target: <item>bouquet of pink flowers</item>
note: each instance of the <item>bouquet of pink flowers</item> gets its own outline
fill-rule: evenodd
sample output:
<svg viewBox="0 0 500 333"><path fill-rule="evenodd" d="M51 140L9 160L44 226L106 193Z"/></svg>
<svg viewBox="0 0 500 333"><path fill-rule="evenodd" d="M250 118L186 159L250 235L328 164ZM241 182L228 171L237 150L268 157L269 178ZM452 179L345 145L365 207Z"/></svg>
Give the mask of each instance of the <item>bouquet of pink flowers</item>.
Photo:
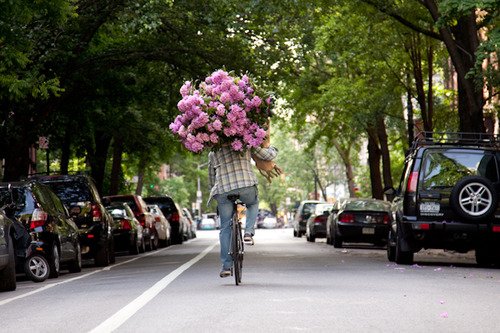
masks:
<svg viewBox="0 0 500 333"><path fill-rule="evenodd" d="M169 126L172 132L177 135L188 150L198 153L207 148L219 147L223 145L230 145L234 151L242 151L246 149L260 146L265 139L268 121L271 110L271 97L257 93L257 89L248 76L235 77L223 70L217 70L209 76L195 88L190 81L185 82L180 91L182 98L176 105L181 113Z"/></svg>

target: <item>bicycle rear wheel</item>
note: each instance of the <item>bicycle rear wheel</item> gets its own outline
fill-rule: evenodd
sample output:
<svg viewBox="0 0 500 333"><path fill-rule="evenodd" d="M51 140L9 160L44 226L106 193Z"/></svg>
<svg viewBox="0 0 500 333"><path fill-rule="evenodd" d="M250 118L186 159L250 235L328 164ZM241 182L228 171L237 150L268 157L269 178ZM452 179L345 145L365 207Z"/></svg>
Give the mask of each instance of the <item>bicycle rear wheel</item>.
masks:
<svg viewBox="0 0 500 333"><path fill-rule="evenodd" d="M235 283L237 286L241 282L242 272L243 250L243 242L240 223L236 215L234 219L233 218L232 239L233 267L234 271Z"/></svg>

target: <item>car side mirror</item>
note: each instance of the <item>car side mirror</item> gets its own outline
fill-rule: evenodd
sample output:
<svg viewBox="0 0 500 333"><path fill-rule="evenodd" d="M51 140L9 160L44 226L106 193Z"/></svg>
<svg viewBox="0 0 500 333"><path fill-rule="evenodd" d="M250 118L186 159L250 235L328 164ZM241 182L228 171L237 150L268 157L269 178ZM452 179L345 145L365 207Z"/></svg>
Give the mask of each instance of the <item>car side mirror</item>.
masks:
<svg viewBox="0 0 500 333"><path fill-rule="evenodd" d="M396 195L396 191L397 192L392 186L388 186L383 189L384 194L389 195L387 196L392 196Z"/></svg>

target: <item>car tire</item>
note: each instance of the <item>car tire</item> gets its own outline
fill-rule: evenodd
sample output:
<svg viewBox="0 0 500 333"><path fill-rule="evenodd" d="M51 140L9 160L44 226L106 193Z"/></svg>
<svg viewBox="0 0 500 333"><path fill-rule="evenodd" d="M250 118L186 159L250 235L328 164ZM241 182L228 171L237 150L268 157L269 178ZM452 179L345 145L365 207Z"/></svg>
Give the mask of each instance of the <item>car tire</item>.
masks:
<svg viewBox="0 0 500 333"><path fill-rule="evenodd" d="M0 291L12 291L16 289L16 276L15 261L14 248L12 238L9 237L8 242L8 249L9 253L8 264L4 269L0 271Z"/></svg>
<svg viewBox="0 0 500 333"><path fill-rule="evenodd" d="M410 251L404 251L402 248L402 242L401 237L398 233L396 236L396 242L394 260L397 264L410 265L413 263L414 257L414 253Z"/></svg>
<svg viewBox="0 0 500 333"><path fill-rule="evenodd" d="M389 231L389 233L387 243L387 257L390 262L395 262L396 250L396 246L392 243L394 243L393 234L392 236L393 232L391 231Z"/></svg>
<svg viewBox="0 0 500 333"><path fill-rule="evenodd" d="M461 217L468 220L476 221L485 219L491 216L496 211L498 199L493 183L486 178L477 176L467 176L459 180L453 188L450 195L450 204L455 213Z"/></svg>
<svg viewBox="0 0 500 333"><path fill-rule="evenodd" d="M342 248L343 246L343 242L342 237L335 232L332 240L332 244L334 247L335 248Z"/></svg>
<svg viewBox="0 0 500 333"><path fill-rule="evenodd" d="M49 278L55 278L59 277L60 271L60 257L59 250L57 246L57 244L53 244L52 249L49 260L49 265L50 269Z"/></svg>
<svg viewBox="0 0 500 333"><path fill-rule="evenodd" d="M42 282L49 278L50 273L50 269L49 264L46 258L40 254L36 253L30 256L25 260L24 265L24 271L27 277L34 282Z"/></svg>
<svg viewBox="0 0 500 333"><path fill-rule="evenodd" d="M105 267L109 266L110 262L110 246L109 242L106 242L105 244L100 247L95 256L94 260L95 266L101 267Z"/></svg>
<svg viewBox="0 0 500 333"><path fill-rule="evenodd" d="M133 242L129 249L129 254L134 255L139 254L140 252L140 247L143 243L141 241L141 244L138 244L138 237L136 233L134 236Z"/></svg>
<svg viewBox="0 0 500 333"><path fill-rule="evenodd" d="M153 250L157 250L159 246L159 240L158 233L155 231L153 235L153 239L151 241L151 249Z"/></svg>
<svg viewBox="0 0 500 333"><path fill-rule="evenodd" d="M493 266L497 263L498 259L498 255L495 255L495 251L493 247L491 246L478 246L475 250L475 254L476 262L479 267L488 268Z"/></svg>
<svg viewBox="0 0 500 333"><path fill-rule="evenodd" d="M144 237L142 237L140 246L139 247L139 253L145 253L146 249L145 241Z"/></svg>
<svg viewBox="0 0 500 333"><path fill-rule="evenodd" d="M114 238L111 236L109 243L109 246L110 264L114 264L116 262L115 249L114 242Z"/></svg>
<svg viewBox="0 0 500 333"><path fill-rule="evenodd" d="M294 237L298 237L298 234L296 230L293 230L293 235Z"/></svg>
<svg viewBox="0 0 500 333"><path fill-rule="evenodd" d="M79 243L78 243L75 248L76 248L76 256L74 260L68 264L68 269L70 273L76 273L81 272L82 268L82 260L81 247Z"/></svg>

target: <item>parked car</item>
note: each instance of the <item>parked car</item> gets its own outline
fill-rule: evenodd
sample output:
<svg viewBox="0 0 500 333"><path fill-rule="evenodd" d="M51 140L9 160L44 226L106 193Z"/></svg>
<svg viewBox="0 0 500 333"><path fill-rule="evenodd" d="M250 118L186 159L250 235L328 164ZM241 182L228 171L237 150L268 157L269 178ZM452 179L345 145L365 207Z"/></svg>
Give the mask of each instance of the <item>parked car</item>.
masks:
<svg viewBox="0 0 500 333"><path fill-rule="evenodd" d="M306 226L307 220L310 216L314 210L314 207L319 203L325 203L317 200L306 200L301 202L294 215L293 224L294 229L293 233L295 237L300 237L305 234L306 230Z"/></svg>
<svg viewBox="0 0 500 333"><path fill-rule="evenodd" d="M3 211L0 211L0 291L11 291L15 290L17 286L16 281L16 261L14 249L14 241L12 235L13 231L12 226L13 222L5 215ZM0 199L3 203L4 200Z"/></svg>
<svg viewBox="0 0 500 333"><path fill-rule="evenodd" d="M200 223L200 229L203 230L215 230L216 228L216 221L212 218L205 217L207 218L202 218L202 219Z"/></svg>
<svg viewBox="0 0 500 333"><path fill-rule="evenodd" d="M170 223L172 233L171 238L173 244L182 244L187 234L188 227L186 218L183 215L180 208L174 201L171 197L165 195L163 196L157 196L145 197L144 201L149 204L155 204L159 206L163 213Z"/></svg>
<svg viewBox="0 0 500 333"><path fill-rule="evenodd" d="M334 214L327 224L334 247L339 248L343 247L343 242L360 243L372 243L378 246L383 246L387 240L388 232L391 220L391 206L389 202L375 199L354 198L345 199L340 203L338 213Z"/></svg>
<svg viewBox="0 0 500 333"><path fill-rule="evenodd" d="M36 242L40 251L49 263L49 277L59 277L61 266L66 266L70 272L81 272L82 256L79 233L79 229L70 216L68 211L62 202L49 187L33 180L11 183L0 183L0 206L13 202L10 215L30 231L32 241Z"/></svg>
<svg viewBox="0 0 500 333"><path fill-rule="evenodd" d="M275 215L267 215L263 220L261 226L261 228L269 229L273 229L278 227L278 221Z"/></svg>
<svg viewBox="0 0 500 333"><path fill-rule="evenodd" d="M388 196L396 195L393 202L394 218L391 226L387 249L388 259L399 264L413 264L414 254L423 248L452 250L458 252L466 252L474 249L477 263L481 266L500 265L500 209L498 197L500 188L499 170L500 162L499 136L476 133L433 133L425 132L414 141L408 153L398 190L387 188L385 192Z"/></svg>
<svg viewBox="0 0 500 333"><path fill-rule="evenodd" d="M136 218L132 210L127 203L116 202L106 207L114 221L113 235L114 237L115 251L127 251L131 254L136 254L145 252L145 239L144 230L142 226Z"/></svg>
<svg viewBox="0 0 500 333"><path fill-rule="evenodd" d="M140 195L113 195L111 196L105 196L103 200L107 206L111 205L113 203L127 203L132 210L136 218L144 230L146 249L149 251L157 249L159 244L159 240L153 216L150 212L147 204Z"/></svg>
<svg viewBox="0 0 500 333"><path fill-rule="evenodd" d="M197 226L196 222L187 208L182 208L183 213L186 219L188 220L189 224L189 239L196 238L196 234Z"/></svg>
<svg viewBox="0 0 500 333"><path fill-rule="evenodd" d="M326 238L326 229L327 219L334 205L330 203L321 203L316 205L314 211L308 219L306 223L306 237L307 241L311 242L315 242L316 238Z"/></svg>
<svg viewBox="0 0 500 333"><path fill-rule="evenodd" d="M154 218L155 223L155 227L158 234L159 246L164 247L169 246L171 242L171 227L169 222L157 204L154 205L147 205L150 211Z"/></svg>
<svg viewBox="0 0 500 333"><path fill-rule="evenodd" d="M104 267L115 261L113 237L113 219L104 206L95 184L91 177L87 175L79 174L77 175L48 175L31 177L38 181L49 186L68 208L75 222L79 229L82 249L82 254L84 259L93 259L96 266Z"/></svg>
<svg viewBox="0 0 500 333"><path fill-rule="evenodd" d="M258 228L264 228L264 219L268 216L272 215L272 212L268 210L263 209L259 209L258 213L257 214L255 227Z"/></svg>

